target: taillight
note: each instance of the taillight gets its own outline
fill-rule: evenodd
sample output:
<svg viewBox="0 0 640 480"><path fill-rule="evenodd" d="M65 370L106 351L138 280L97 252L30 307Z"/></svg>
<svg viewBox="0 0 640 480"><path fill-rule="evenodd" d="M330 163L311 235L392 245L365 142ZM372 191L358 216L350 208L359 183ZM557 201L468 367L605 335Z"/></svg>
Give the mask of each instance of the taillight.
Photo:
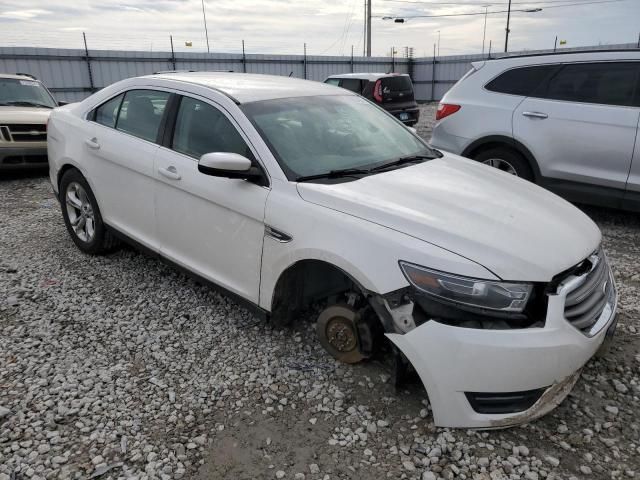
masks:
<svg viewBox="0 0 640 480"><path fill-rule="evenodd" d="M382 92L382 84L381 80L377 80L374 86L373 95L373 96L376 101L381 103L383 101Z"/></svg>
<svg viewBox="0 0 640 480"><path fill-rule="evenodd" d="M436 113L436 120L440 120L448 116L453 114L458 111L462 107L459 105L453 104L439 103Z"/></svg>

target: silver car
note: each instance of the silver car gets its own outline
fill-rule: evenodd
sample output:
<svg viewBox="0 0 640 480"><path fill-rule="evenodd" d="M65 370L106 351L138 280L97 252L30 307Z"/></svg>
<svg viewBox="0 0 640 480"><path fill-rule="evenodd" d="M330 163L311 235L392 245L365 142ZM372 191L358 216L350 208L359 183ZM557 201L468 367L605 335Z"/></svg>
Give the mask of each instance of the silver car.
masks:
<svg viewBox="0 0 640 480"><path fill-rule="evenodd" d="M442 99L438 109L431 144L437 148L465 156L537 183L572 201L640 211L640 141L638 127L640 119L640 51L593 51L569 53L510 57L473 63L472 68Z"/></svg>

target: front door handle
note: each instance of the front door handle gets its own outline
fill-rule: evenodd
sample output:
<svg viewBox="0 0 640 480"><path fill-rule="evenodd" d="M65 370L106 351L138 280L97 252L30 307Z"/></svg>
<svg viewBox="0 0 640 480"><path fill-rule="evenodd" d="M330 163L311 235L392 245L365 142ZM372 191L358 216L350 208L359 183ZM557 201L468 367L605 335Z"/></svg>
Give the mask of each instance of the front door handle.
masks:
<svg viewBox="0 0 640 480"><path fill-rule="evenodd" d="M544 119L548 118L548 115L544 113L540 112L530 111L525 111L521 113L524 116L534 118Z"/></svg>
<svg viewBox="0 0 640 480"><path fill-rule="evenodd" d="M100 148L100 145L96 137L92 137L94 138L87 139L85 140L85 144L90 148L96 150Z"/></svg>
<svg viewBox="0 0 640 480"><path fill-rule="evenodd" d="M167 178L174 180L179 180L181 179L181 175L177 171L176 167L172 166L170 166L166 168L159 168L158 171L159 173Z"/></svg>

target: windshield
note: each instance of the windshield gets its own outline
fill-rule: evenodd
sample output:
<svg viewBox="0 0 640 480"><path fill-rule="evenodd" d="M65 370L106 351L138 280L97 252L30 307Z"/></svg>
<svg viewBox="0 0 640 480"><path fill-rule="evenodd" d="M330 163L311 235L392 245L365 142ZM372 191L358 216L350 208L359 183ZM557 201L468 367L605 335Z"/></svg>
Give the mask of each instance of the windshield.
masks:
<svg viewBox="0 0 640 480"><path fill-rule="evenodd" d="M433 155L433 151L405 127L388 114L362 97L354 95L339 96L310 96L262 101L246 104L241 107L268 145L289 179L321 174L344 169L367 169L404 157L415 155Z"/></svg>
<svg viewBox="0 0 640 480"><path fill-rule="evenodd" d="M55 101L44 87L37 81L26 79L0 78L0 106L12 105L19 106L41 106L49 108L53 108L57 106Z"/></svg>

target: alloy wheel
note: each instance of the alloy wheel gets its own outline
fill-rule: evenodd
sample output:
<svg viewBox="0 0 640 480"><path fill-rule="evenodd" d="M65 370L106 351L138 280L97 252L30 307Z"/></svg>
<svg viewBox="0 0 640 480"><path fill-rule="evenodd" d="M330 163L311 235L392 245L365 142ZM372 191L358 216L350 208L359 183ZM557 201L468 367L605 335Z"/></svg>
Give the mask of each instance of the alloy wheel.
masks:
<svg viewBox="0 0 640 480"><path fill-rule="evenodd" d="M498 169L503 171L512 175L518 176L517 172L513 165L507 161L503 159L497 158L491 158L483 161L482 163Z"/></svg>
<svg viewBox="0 0 640 480"><path fill-rule="evenodd" d="M68 186L66 191L65 200L67 212L70 224L78 238L84 242L91 242L95 235L95 216L93 208L86 191L78 182L71 182Z"/></svg>

